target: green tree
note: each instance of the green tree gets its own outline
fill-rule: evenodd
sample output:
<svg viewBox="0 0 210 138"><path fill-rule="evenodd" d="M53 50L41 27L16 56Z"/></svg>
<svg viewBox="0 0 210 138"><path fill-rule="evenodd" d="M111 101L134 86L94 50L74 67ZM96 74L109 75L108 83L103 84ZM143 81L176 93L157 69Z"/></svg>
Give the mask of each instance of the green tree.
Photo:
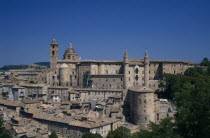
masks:
<svg viewBox="0 0 210 138"><path fill-rule="evenodd" d="M109 132L107 138L129 138L131 134L130 135L130 130L126 128L121 126L122 127L117 128L116 130L112 131Z"/></svg>
<svg viewBox="0 0 210 138"><path fill-rule="evenodd" d="M153 137L151 132L146 130L142 130L138 132L132 134L131 138L152 138Z"/></svg>
<svg viewBox="0 0 210 138"><path fill-rule="evenodd" d="M5 98L7 95L7 93L6 92L2 92L2 96Z"/></svg>
<svg viewBox="0 0 210 138"><path fill-rule="evenodd" d="M0 138L12 138L10 131L4 128L4 122L2 117L0 117Z"/></svg>
<svg viewBox="0 0 210 138"><path fill-rule="evenodd" d="M207 70L208 75L210 76L210 65L209 63Z"/></svg>
<svg viewBox="0 0 210 138"><path fill-rule="evenodd" d="M194 77L198 77L204 75L206 75L207 72L202 68L200 67L193 67L195 68L190 68L185 71L184 75Z"/></svg>
<svg viewBox="0 0 210 138"><path fill-rule="evenodd" d="M131 138L180 138L180 137L176 132L175 125L176 124L172 122L172 118L166 118L162 120L161 120L159 124L157 124L150 122L150 125L149 126L150 130L149 131L147 130L142 130L133 134Z"/></svg>
<svg viewBox="0 0 210 138"><path fill-rule="evenodd" d="M201 65L204 66L208 66L209 65L209 61L207 57L205 57L201 62L200 66Z"/></svg>
<svg viewBox="0 0 210 138"><path fill-rule="evenodd" d="M49 137L50 138L58 138L57 134L53 131Z"/></svg>
<svg viewBox="0 0 210 138"><path fill-rule="evenodd" d="M188 83L184 85L182 89L175 94L175 98L177 108L177 112L175 118L177 126L178 132L183 136L189 138L196 138L201 137L205 138L210 137L210 125L209 127L210 121L209 117L210 115L210 90L209 81L207 84L205 81L201 81L194 84L192 84Z"/></svg>
<svg viewBox="0 0 210 138"><path fill-rule="evenodd" d="M160 96L164 97L164 96L172 99L177 108L177 112L175 115L175 124L174 128L176 128L177 132L180 136L188 138L194 138L201 137L205 138L210 137L210 81L210 77L208 71L208 69L206 70L200 67L194 67L196 68L191 68L187 69L184 75L177 75L165 74L164 79L161 83L162 83L162 91Z"/></svg>
<svg viewBox="0 0 210 138"><path fill-rule="evenodd" d="M97 133L95 134L89 132L84 134L83 133L82 138L102 138L102 136L101 135Z"/></svg>

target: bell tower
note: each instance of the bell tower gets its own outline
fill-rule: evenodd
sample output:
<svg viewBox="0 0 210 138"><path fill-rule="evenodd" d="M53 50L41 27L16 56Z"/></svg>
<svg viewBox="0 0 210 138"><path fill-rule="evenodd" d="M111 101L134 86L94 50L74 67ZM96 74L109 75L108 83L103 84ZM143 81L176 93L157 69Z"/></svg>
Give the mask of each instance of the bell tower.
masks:
<svg viewBox="0 0 210 138"><path fill-rule="evenodd" d="M56 40L54 39L53 39L50 45L50 67L52 70L56 70L56 67L58 59L58 45Z"/></svg>

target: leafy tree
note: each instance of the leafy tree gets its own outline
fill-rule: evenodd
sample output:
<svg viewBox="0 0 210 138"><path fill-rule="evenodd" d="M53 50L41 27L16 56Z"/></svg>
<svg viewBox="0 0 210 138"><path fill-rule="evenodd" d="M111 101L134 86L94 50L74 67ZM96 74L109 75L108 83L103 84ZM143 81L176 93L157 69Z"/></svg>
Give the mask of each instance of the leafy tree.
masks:
<svg viewBox="0 0 210 138"><path fill-rule="evenodd" d="M208 58L206 56L201 62L200 66L201 65L204 66L208 66L210 64Z"/></svg>
<svg viewBox="0 0 210 138"><path fill-rule="evenodd" d="M177 108L177 112L175 117L178 131L182 136L192 138L205 137L209 137L210 135L210 125L209 127L210 121L209 117L210 115L210 90L209 81L207 84L204 80L195 84L192 84L188 83L184 85L182 89L175 94L175 98Z"/></svg>
<svg viewBox="0 0 210 138"><path fill-rule="evenodd" d="M57 134L53 131L49 137L50 138L58 138Z"/></svg>
<svg viewBox="0 0 210 138"><path fill-rule="evenodd" d="M99 134L98 133L94 134L89 132L90 133L86 133L82 135L82 138L101 138L103 137Z"/></svg>
<svg viewBox="0 0 210 138"><path fill-rule="evenodd" d="M7 96L7 93L6 92L2 92L2 96L5 97Z"/></svg>
<svg viewBox="0 0 210 138"><path fill-rule="evenodd" d="M4 122L2 117L0 117L0 138L12 138L12 137L9 130L5 129L4 126Z"/></svg>
<svg viewBox="0 0 210 138"><path fill-rule="evenodd" d="M190 68L185 71L184 75L194 77L198 77L206 74L206 72L203 68L199 67L193 67L195 68Z"/></svg>
<svg viewBox="0 0 210 138"><path fill-rule="evenodd" d="M183 137L189 138L206 137L210 137L210 84L210 78L209 74L208 69L206 70L200 67L196 67L194 68L190 68L186 71L184 75L177 75L165 74L164 79L161 83L162 89L160 96L168 98L173 100L177 108L177 112L175 116L175 126L177 134L181 135Z"/></svg>
<svg viewBox="0 0 210 138"><path fill-rule="evenodd" d="M160 124L157 124L150 122L150 126L149 124L150 129L149 131L147 130L142 130L133 134L131 138L180 138L180 137L176 132L175 125L176 124L172 122L172 118L166 118L162 120L161 119Z"/></svg>
<svg viewBox="0 0 210 138"><path fill-rule="evenodd" d="M210 76L210 65L209 63L207 70L208 75Z"/></svg>
<svg viewBox="0 0 210 138"><path fill-rule="evenodd" d="M131 138L152 138L153 137L151 132L146 130L142 130L138 132L132 134Z"/></svg>
<svg viewBox="0 0 210 138"><path fill-rule="evenodd" d="M129 138L130 136L130 130L126 128L121 126L122 127L117 128L116 130L112 131L109 132L107 138Z"/></svg>

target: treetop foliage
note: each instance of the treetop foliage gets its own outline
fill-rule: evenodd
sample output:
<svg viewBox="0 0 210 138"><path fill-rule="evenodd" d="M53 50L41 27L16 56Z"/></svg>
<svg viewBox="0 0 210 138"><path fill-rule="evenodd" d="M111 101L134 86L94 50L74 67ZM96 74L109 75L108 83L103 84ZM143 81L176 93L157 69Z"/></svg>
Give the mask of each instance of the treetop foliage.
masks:
<svg viewBox="0 0 210 138"><path fill-rule="evenodd" d="M205 138L210 137L210 74L209 70L210 66L208 65L208 68L201 67L197 67L189 68L185 71L184 75L178 74L177 75L171 74L165 74L163 80L160 84L161 89L160 94L159 96L163 98L171 99L177 107L177 111L175 115L175 122L176 130L177 134L183 137L190 138L196 138L201 137ZM202 61L203 65L207 65L209 61L205 59Z"/></svg>
<svg viewBox="0 0 210 138"><path fill-rule="evenodd" d="M203 66L209 66L210 64L210 62L206 56L201 62L200 65Z"/></svg>
<svg viewBox="0 0 210 138"><path fill-rule="evenodd" d="M0 138L12 138L12 137L9 130L5 129L4 126L4 122L2 117L0 117Z"/></svg>
<svg viewBox="0 0 210 138"><path fill-rule="evenodd" d="M107 138L129 138L130 136L130 130L125 127L122 126L116 129L117 130L111 131L109 132Z"/></svg>

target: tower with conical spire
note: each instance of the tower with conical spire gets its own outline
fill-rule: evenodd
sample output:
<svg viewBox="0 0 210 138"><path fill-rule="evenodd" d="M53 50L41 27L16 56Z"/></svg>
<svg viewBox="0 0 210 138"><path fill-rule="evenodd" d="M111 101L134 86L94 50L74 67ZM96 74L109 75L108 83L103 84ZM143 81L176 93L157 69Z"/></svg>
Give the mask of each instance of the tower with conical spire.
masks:
<svg viewBox="0 0 210 138"><path fill-rule="evenodd" d="M128 57L128 53L126 50L124 54L124 59L123 64L124 62L124 89L128 89L128 74L129 64Z"/></svg>
<svg viewBox="0 0 210 138"><path fill-rule="evenodd" d="M144 58L144 86L148 88L149 88L149 61L148 54L147 50L146 50Z"/></svg>
<svg viewBox="0 0 210 138"><path fill-rule="evenodd" d="M52 70L56 70L57 63L58 59L58 45L56 39L53 39L50 45L50 67Z"/></svg>

